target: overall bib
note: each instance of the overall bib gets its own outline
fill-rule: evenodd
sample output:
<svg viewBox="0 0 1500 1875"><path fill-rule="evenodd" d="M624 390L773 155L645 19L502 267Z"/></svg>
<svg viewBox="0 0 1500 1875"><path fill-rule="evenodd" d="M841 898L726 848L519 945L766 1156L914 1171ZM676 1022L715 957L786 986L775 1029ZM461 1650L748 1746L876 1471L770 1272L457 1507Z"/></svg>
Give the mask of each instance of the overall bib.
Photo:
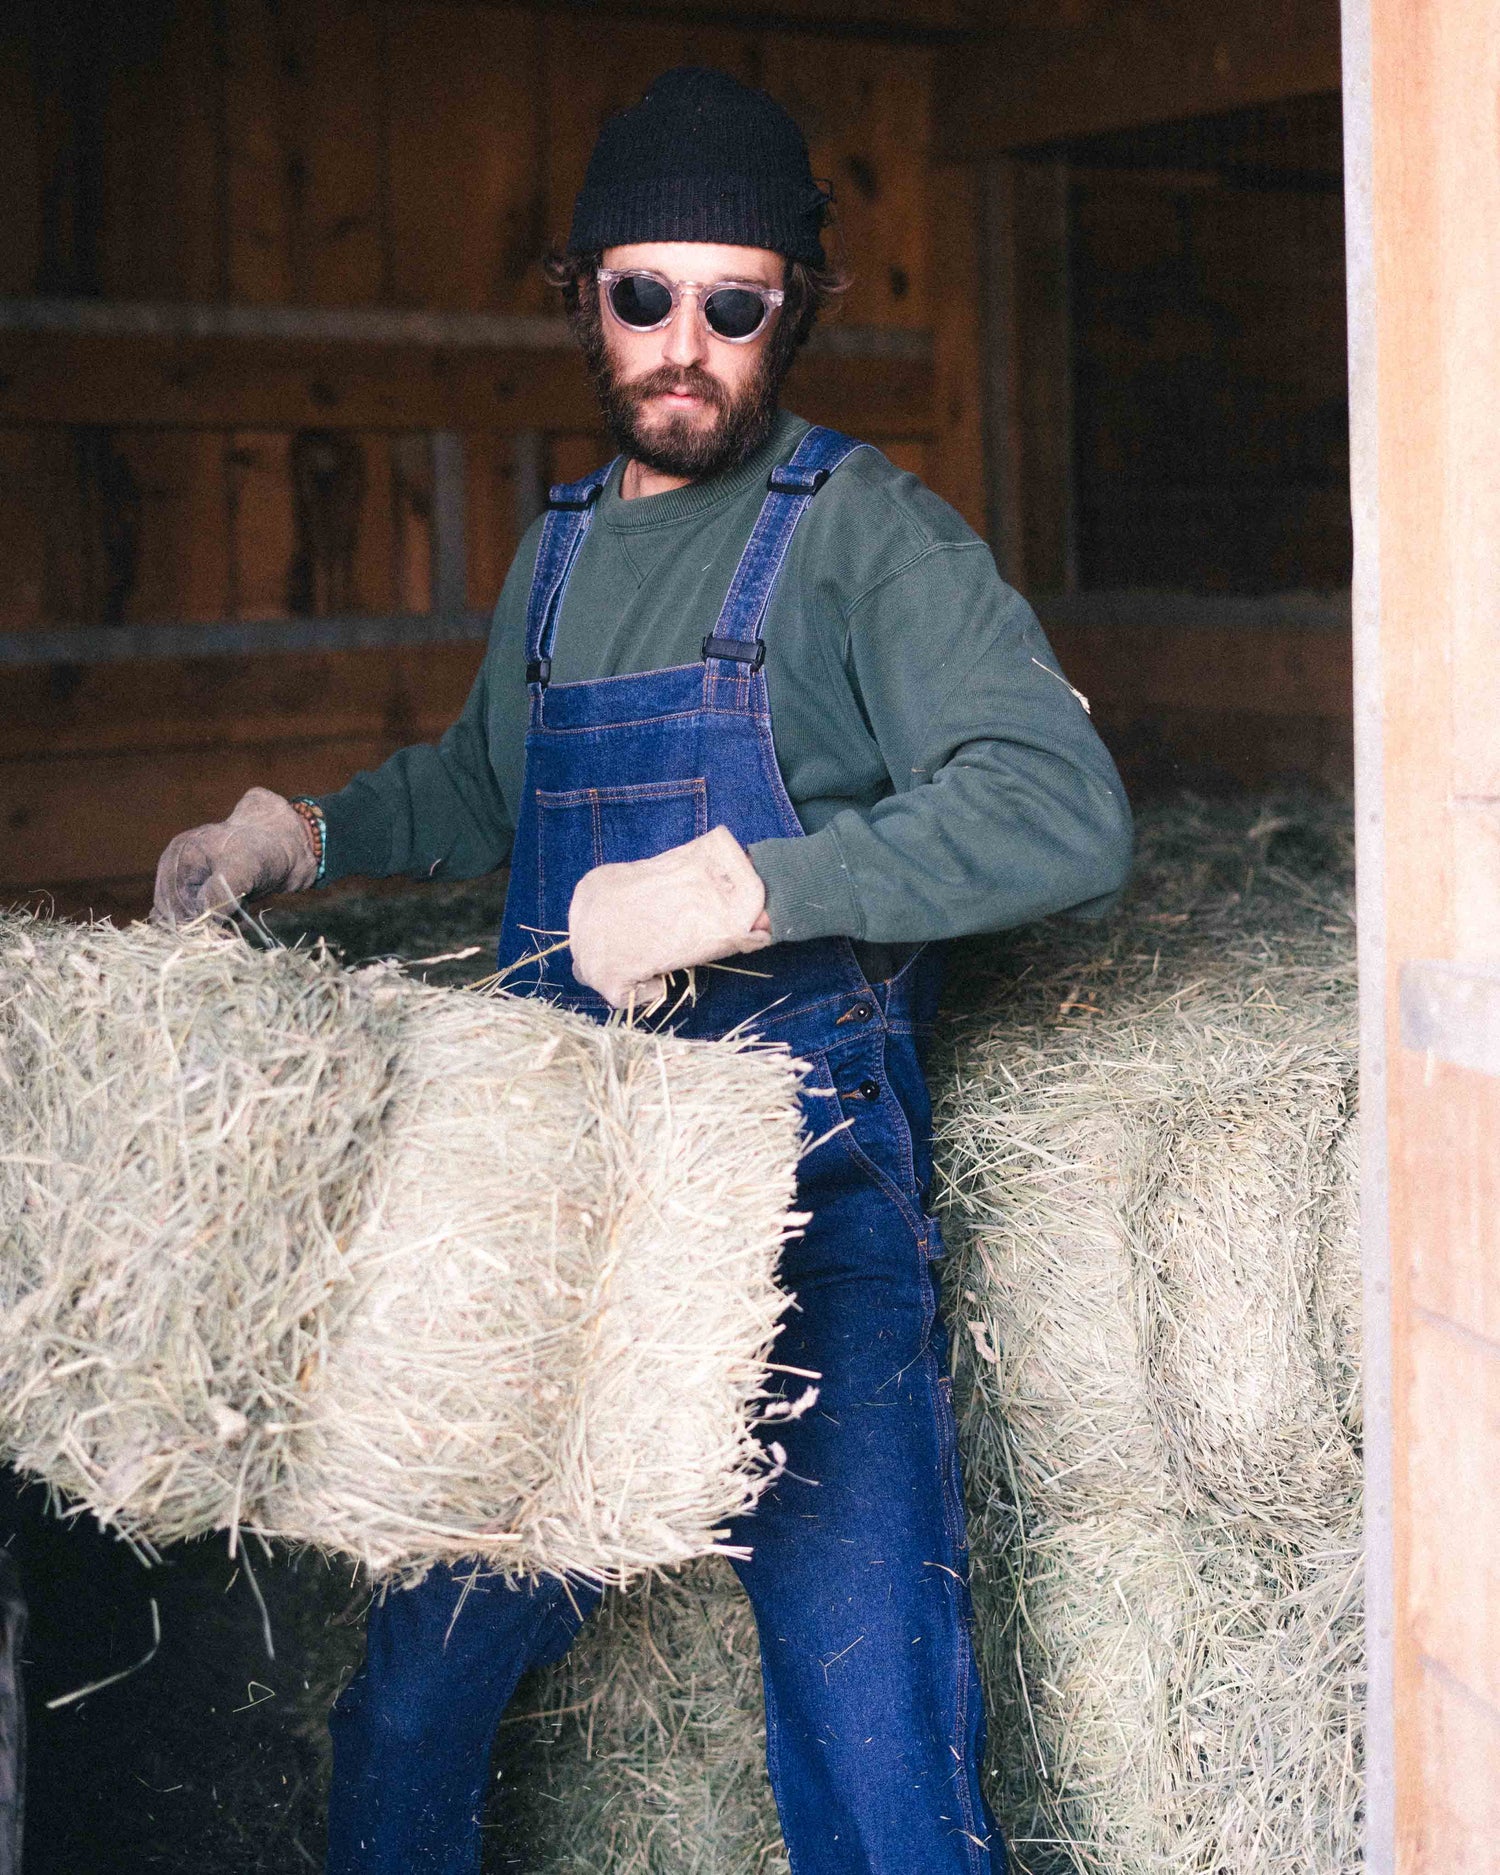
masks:
<svg viewBox="0 0 1500 1875"><path fill-rule="evenodd" d="M794 1875L1003 1875L1006 1855L979 1788L985 1722L971 1639L966 1544L945 1336L935 1308L939 1228L927 1210L930 1114L918 1043L937 991L934 953L920 952L887 981L869 981L848 939L781 944L698 974L698 997L671 1018L677 1033L712 1037L744 1023L813 1065L805 1108L813 1148L800 1163L797 1205L812 1221L784 1252L782 1279L798 1300L776 1343L777 1362L822 1374L816 1407L775 1430L788 1455L785 1473L732 1535L753 1553L736 1567L756 1616L764 1674L768 1765ZM510 987L604 1019L608 1005L573 978L565 951L537 957L565 931L572 888L592 866L653 856L724 824L742 844L802 834L775 761L760 632L767 604L801 513L856 443L815 428L771 479L765 503L698 664L552 687L549 656L568 576L609 472L552 491L527 614L530 706L524 785L498 957ZM416 1589L392 1593L371 1611L366 1665L335 1706L330 1875L474 1875L490 1748L503 1710L523 1672L561 1657L599 1596L585 1585L480 1579L455 1613L463 1578L438 1568Z"/></svg>

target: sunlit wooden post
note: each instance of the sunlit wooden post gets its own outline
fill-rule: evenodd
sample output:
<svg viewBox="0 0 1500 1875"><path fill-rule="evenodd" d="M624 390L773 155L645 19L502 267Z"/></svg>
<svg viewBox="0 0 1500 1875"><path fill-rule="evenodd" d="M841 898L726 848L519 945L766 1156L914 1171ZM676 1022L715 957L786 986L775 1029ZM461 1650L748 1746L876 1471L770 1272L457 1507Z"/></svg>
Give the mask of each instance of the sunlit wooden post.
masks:
<svg viewBox="0 0 1500 1875"><path fill-rule="evenodd" d="M1356 551L1355 638L1365 1079L1371 1693L1369 1862L1376 1875L1477 1875L1500 1866L1500 1202L1500 118L1500 17L1490 0L1345 0L1344 23Z"/></svg>

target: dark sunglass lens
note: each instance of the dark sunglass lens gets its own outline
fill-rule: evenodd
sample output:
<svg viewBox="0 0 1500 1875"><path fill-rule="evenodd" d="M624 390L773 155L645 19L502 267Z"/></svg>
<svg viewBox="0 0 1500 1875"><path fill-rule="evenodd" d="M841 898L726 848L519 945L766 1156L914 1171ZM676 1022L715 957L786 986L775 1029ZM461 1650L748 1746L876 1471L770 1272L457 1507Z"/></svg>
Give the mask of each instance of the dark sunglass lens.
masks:
<svg viewBox="0 0 1500 1875"><path fill-rule="evenodd" d="M612 308L623 324L647 330L663 323L671 313L671 294L663 283L643 274L629 274L613 282L609 289Z"/></svg>
<svg viewBox="0 0 1500 1875"><path fill-rule="evenodd" d="M752 336L766 318L766 302L759 294L749 289L725 286L709 294L704 302L704 313L711 330L726 339L743 339Z"/></svg>

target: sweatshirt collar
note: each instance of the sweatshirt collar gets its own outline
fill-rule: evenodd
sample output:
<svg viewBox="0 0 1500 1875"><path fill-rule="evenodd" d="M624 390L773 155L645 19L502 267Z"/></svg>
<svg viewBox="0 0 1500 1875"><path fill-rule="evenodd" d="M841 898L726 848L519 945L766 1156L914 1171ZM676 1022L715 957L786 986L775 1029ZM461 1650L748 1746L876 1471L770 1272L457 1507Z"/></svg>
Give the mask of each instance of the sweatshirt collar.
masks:
<svg viewBox="0 0 1500 1875"><path fill-rule="evenodd" d="M626 501L619 494L624 459L614 465L599 505L599 518L612 529L629 530L666 525L704 514L734 500L754 486L765 487L772 468L788 459L810 426L802 419L782 410L764 444L736 468L684 487Z"/></svg>

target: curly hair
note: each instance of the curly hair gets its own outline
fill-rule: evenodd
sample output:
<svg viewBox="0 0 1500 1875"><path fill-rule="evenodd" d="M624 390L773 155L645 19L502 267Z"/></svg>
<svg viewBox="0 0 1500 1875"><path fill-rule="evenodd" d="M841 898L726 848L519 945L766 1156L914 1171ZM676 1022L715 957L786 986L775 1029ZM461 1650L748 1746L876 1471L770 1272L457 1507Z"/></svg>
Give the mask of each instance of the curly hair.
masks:
<svg viewBox="0 0 1500 1875"><path fill-rule="evenodd" d="M770 367L779 381L807 339L819 315L837 302L852 282L848 270L834 263L816 267L794 260L786 260L784 278L785 298L770 338ZM543 257L542 270L547 282L561 291L566 316L587 349L599 328L598 296L592 290L602 258L598 251L574 255L555 247Z"/></svg>

